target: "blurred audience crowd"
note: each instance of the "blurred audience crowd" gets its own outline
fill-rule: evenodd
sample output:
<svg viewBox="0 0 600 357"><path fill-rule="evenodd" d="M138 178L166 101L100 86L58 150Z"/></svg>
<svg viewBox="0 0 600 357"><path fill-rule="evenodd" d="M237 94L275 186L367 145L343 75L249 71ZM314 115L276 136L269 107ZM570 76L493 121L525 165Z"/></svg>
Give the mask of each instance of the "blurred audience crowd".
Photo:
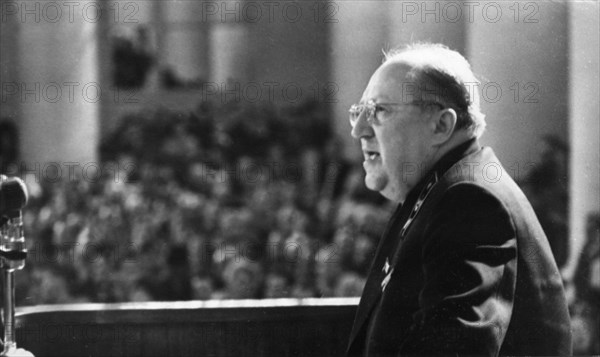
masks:
<svg viewBox="0 0 600 357"><path fill-rule="evenodd" d="M56 303L248 298L359 296L364 284L369 263L390 210L380 199L363 188L362 170L344 161L338 142L331 134L326 111L316 103L307 103L298 107L279 109L257 106L203 104L194 113L181 113L163 109L131 114L123 119L119 126L105 135L101 149L101 162L92 170L68 172L63 169L61 178L50 180L43 177L26 177L31 197L24 216L29 252L25 272L19 274L18 304L25 305Z"/></svg>

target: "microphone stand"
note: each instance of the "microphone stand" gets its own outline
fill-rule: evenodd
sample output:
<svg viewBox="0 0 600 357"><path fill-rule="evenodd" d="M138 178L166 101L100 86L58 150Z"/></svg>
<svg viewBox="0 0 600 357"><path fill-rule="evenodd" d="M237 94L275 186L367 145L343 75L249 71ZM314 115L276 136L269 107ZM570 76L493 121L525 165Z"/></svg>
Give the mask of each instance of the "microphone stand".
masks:
<svg viewBox="0 0 600 357"><path fill-rule="evenodd" d="M2 219L0 230L0 268L3 274L3 320L4 326L3 350L0 356L5 357L21 356L24 357L33 357L33 354L23 349L17 348L16 337L15 314L15 287L14 274L16 270L21 270L25 265L25 260L27 253L23 231L22 215L20 210L15 210L7 213Z"/></svg>

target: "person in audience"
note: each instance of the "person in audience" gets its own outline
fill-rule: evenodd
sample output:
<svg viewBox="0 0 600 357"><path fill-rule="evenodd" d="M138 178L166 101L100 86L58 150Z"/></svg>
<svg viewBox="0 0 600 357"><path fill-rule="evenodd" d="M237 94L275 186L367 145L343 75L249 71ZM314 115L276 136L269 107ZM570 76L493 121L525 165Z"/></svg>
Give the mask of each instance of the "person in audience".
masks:
<svg viewBox="0 0 600 357"><path fill-rule="evenodd" d="M225 289L223 298L230 299L251 299L258 298L260 293L260 289L263 283L263 275L262 268L257 262L253 262L243 258L232 258L228 263L223 273L225 284Z"/></svg>
<svg viewBox="0 0 600 357"><path fill-rule="evenodd" d="M290 296L291 291L291 287L289 282L289 278L282 272L273 271L268 274L265 279L265 291L264 298L286 298Z"/></svg>
<svg viewBox="0 0 600 357"><path fill-rule="evenodd" d="M316 254L315 259L316 281L317 294L321 297L331 297L335 296L334 291L341 273L343 272L340 257L336 252L337 248L334 244L330 245L327 245L321 248Z"/></svg>
<svg viewBox="0 0 600 357"><path fill-rule="evenodd" d="M365 278L354 272L344 272L339 278L334 291L334 296L339 297L360 297L364 288L366 280Z"/></svg>

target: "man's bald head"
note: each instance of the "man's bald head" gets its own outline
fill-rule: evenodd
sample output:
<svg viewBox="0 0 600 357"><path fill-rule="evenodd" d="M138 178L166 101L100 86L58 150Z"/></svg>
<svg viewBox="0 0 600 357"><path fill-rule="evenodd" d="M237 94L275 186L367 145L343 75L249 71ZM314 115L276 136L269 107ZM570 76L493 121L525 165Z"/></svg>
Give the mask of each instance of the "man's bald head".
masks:
<svg viewBox="0 0 600 357"><path fill-rule="evenodd" d="M479 82L471 70L470 65L462 55L440 44L414 44L398 50L393 50L385 54L384 64L402 64L402 66L394 66L402 70L405 80L409 85L402 88L403 96L411 96L404 101L434 101L454 109L457 114L456 130L465 130L473 136L479 137L483 132L486 126L485 117L480 110L479 95L476 89Z"/></svg>

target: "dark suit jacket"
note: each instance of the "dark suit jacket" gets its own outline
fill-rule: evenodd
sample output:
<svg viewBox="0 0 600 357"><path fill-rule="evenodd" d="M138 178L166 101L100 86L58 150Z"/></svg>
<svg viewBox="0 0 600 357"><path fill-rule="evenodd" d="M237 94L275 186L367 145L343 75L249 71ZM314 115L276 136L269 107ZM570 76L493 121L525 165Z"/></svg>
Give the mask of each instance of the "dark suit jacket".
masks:
<svg viewBox="0 0 600 357"><path fill-rule="evenodd" d="M438 162L428 175L410 192L405 202L393 215L380 242L357 312L348 349L348 355L386 356L423 354L484 355L571 355L570 322L561 279L546 237L527 199L500 163L490 148L481 148L474 139L454 149Z"/></svg>

